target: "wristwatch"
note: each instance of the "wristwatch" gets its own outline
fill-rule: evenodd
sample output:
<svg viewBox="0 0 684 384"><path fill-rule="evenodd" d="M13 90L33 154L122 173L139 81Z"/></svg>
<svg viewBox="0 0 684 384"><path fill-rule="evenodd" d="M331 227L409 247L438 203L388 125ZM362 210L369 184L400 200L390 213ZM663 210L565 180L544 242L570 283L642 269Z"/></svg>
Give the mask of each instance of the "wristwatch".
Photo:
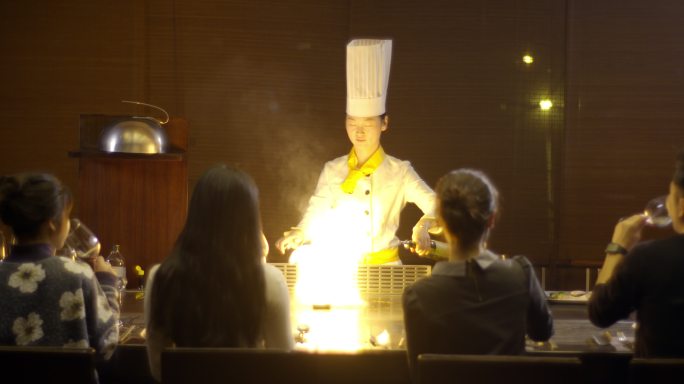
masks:
<svg viewBox="0 0 684 384"><path fill-rule="evenodd" d="M626 255L628 252L628 250L622 246L616 243L612 242L607 245L605 252L607 254L617 254Z"/></svg>

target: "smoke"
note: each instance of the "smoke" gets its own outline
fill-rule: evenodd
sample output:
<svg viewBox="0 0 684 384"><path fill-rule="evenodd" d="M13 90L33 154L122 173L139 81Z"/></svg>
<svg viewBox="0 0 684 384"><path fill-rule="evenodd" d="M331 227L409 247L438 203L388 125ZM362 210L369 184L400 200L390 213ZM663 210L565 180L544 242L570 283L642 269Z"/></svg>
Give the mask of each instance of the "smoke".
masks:
<svg viewBox="0 0 684 384"><path fill-rule="evenodd" d="M263 217L268 226L279 227L284 223L286 228L278 228L278 232L297 224L305 211L325 162L346 153L350 146L344 127L344 83L340 83L339 92L332 95L319 77L311 75L306 69L274 61L255 61L244 55L234 55L226 60L221 70L215 70L206 82L213 88L220 88L220 104L213 101L195 107L207 112L213 109L212 115L218 115L227 128L224 136L204 138L207 148L222 147L229 148L228 158L237 160L256 177L262 197L262 212L270 212L270 217Z"/></svg>
<svg viewBox="0 0 684 384"><path fill-rule="evenodd" d="M321 171L325 162L342 154L333 152L335 146L325 142L324 136L331 137L338 136L328 134L317 128L322 123L312 116L293 116L289 123L279 128L276 136L277 148L275 160L280 166L278 167L279 203L287 209L295 209L302 215L306 209L310 197L314 191ZM325 127L331 131L335 127Z"/></svg>

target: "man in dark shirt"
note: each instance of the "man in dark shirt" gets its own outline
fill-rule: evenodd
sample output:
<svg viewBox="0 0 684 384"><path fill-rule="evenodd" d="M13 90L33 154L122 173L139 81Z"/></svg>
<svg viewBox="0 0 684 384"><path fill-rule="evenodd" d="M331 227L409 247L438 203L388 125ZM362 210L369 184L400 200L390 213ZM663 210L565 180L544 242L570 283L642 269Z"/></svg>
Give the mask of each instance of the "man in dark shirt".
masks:
<svg viewBox="0 0 684 384"><path fill-rule="evenodd" d="M684 322L684 150L678 156L675 173L669 187L669 193L666 200L666 207L676 235L668 239L646 242L637 245L644 225L650 224L650 218L645 215L635 215L621 221L616 225L611 243L607 247L605 260L589 303L589 315L591 322L600 327L608 327L617 321L628 317L632 311L636 311L638 327L636 332L635 355L642 357L667 357L684 356L684 334L681 327Z"/></svg>

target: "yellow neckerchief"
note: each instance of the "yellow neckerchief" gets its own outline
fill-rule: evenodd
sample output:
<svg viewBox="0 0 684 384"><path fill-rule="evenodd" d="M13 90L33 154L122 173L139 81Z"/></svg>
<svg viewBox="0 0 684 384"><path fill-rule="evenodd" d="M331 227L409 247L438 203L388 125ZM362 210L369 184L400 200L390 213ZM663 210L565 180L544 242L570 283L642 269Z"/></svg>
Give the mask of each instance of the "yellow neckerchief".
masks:
<svg viewBox="0 0 684 384"><path fill-rule="evenodd" d="M348 164L349 172L341 187L344 192L348 194L352 194L358 181L361 177L370 175L377 169L384 159L385 154L381 146L379 147L367 161L360 167L358 167L358 159L353 147L348 157Z"/></svg>

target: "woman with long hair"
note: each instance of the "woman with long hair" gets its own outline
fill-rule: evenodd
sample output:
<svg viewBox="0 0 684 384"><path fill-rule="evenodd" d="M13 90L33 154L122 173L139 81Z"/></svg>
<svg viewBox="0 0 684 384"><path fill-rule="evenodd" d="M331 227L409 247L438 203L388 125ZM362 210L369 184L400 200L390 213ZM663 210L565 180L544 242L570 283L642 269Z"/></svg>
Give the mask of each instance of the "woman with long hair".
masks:
<svg viewBox="0 0 684 384"><path fill-rule="evenodd" d="M0 177L0 219L4 225L10 228L17 241L6 258L0 264L0 345L37 346L53 346L87 348L94 348L102 358L109 358L118 343L118 329L119 307L117 299L116 276L111 266L100 256L96 257L92 265L65 257L56 257L56 251L63 247L70 229L69 217L73 203L71 192L53 175L41 173L27 173Z"/></svg>
<svg viewBox="0 0 684 384"><path fill-rule="evenodd" d="M548 340L553 335L553 321L544 293L539 284L529 261L522 255L505 260L487 248L487 240L494 225L498 210L498 192L486 175L478 170L460 169L451 172L441 178L436 186L437 204L436 210L439 224L443 227L449 247L449 260L437 263L433 268L431 276L421 280L406 289L403 296L404 317L409 360L415 373L416 356L422 353L468 354L520 354L524 352L525 335L536 341Z"/></svg>
<svg viewBox="0 0 684 384"><path fill-rule="evenodd" d="M217 166L208 170L198 181L192 196L185 225L168 257L158 266L153 267L148 278L148 292L145 302L148 354L152 373L156 380L161 380L160 356L162 349L169 346L190 347L262 347L292 349L293 343L289 318L289 295L283 275L278 269L265 263L268 246L261 229L257 188L251 177L242 171L224 166Z"/></svg>

